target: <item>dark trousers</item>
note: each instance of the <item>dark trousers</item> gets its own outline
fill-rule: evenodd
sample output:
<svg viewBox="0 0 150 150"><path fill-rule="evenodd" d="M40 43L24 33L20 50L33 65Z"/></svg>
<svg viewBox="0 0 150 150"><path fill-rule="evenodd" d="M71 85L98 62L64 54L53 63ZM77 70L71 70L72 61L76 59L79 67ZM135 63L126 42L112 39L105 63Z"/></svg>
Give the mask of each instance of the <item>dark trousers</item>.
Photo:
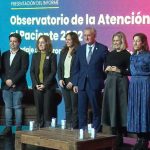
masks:
<svg viewBox="0 0 150 150"><path fill-rule="evenodd" d="M35 89L34 90L34 99L36 108L37 118L37 123L38 123L40 127L44 127L48 126L50 122L53 117L56 118L57 116L57 106L55 102L54 96L55 92L55 90L49 90L39 91Z"/></svg>
<svg viewBox="0 0 150 150"><path fill-rule="evenodd" d="M66 124L67 128L70 128L71 127L75 129L76 128L78 128L78 99L77 94L76 94L71 90L66 89L68 88L62 88L62 92L64 99L65 104L66 120ZM65 83L66 85L69 81L69 79L65 79Z"/></svg>
<svg viewBox="0 0 150 150"><path fill-rule="evenodd" d="M92 109L93 114L93 118L92 125L93 123L93 128L95 128L98 133L101 129L101 117L100 102L100 98L101 92L100 90L98 91L91 89L91 87L88 81L88 80L86 81L85 90L79 90L78 93L78 111L79 115L78 113L79 119L79 126L80 130L81 128L83 129L87 128L87 115L88 107L88 103L89 101Z"/></svg>

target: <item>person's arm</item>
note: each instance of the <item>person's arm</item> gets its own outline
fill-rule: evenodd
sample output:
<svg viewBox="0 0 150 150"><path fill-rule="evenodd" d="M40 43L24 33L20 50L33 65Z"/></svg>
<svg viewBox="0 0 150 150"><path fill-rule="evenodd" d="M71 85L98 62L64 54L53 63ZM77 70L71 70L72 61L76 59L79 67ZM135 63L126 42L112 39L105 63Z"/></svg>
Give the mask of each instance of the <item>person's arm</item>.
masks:
<svg viewBox="0 0 150 150"><path fill-rule="evenodd" d="M72 67L73 67L73 72L71 80L71 83L74 85L72 86L77 86L78 85L78 81L80 69L80 65L79 56L79 52L78 51L80 50L77 50L76 55L74 61L74 63Z"/></svg>
<svg viewBox="0 0 150 150"><path fill-rule="evenodd" d="M61 51L58 64L57 72L58 74L58 80L62 80L62 71L63 73L62 68L62 64L61 66L63 54Z"/></svg>
<svg viewBox="0 0 150 150"><path fill-rule="evenodd" d="M57 68L57 58L56 54L53 53L51 57L50 56L51 61L50 59L51 63L50 61L51 65L50 63L51 67L51 71L48 77L44 82L43 84L45 88L46 87L51 84L51 83L55 77L56 76Z"/></svg>
<svg viewBox="0 0 150 150"><path fill-rule="evenodd" d="M62 65L62 63L61 65L62 61L63 53L61 52L59 59L57 71L58 75L59 85L63 88L65 84L65 83L62 76L63 72L62 68L63 70Z"/></svg>
<svg viewBox="0 0 150 150"><path fill-rule="evenodd" d="M7 80L5 74L5 57L6 53L3 53L1 59L1 77L4 83L6 80Z"/></svg>
<svg viewBox="0 0 150 150"><path fill-rule="evenodd" d="M103 68L104 72L103 70L103 77L105 81L107 75L106 74L108 70L109 69L111 69L109 68L111 67L107 68L108 66L107 61L108 63L109 55L108 47L105 46L104 57L104 63ZM111 70L109 70L109 71L110 71Z"/></svg>
<svg viewBox="0 0 150 150"><path fill-rule="evenodd" d="M71 80L72 85L74 93L78 93L78 81L80 69L79 53L80 48L79 50L78 48L74 59L74 63L72 67L73 67L73 72Z"/></svg>
<svg viewBox="0 0 150 150"><path fill-rule="evenodd" d="M32 86L36 88L37 88L38 83L36 79L35 66L35 58L36 60L35 54L33 54L31 62L30 73L31 80L32 82Z"/></svg>

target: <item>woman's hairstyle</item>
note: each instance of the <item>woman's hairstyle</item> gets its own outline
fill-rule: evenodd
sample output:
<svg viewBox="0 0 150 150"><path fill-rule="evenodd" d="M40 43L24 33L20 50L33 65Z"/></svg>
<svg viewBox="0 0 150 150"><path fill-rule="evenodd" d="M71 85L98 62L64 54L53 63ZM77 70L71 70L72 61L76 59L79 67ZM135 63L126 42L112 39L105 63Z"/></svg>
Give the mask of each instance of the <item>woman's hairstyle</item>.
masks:
<svg viewBox="0 0 150 150"><path fill-rule="evenodd" d="M53 50L52 43L49 36L45 35L41 35L38 39L36 45L37 50L40 51L39 48L38 43L39 45L39 41L42 37L43 38L46 44L45 47L46 52L48 52L52 53Z"/></svg>
<svg viewBox="0 0 150 150"><path fill-rule="evenodd" d="M119 37L119 38L121 42L120 50L124 50L127 49L128 46L126 37L124 33L119 31L120 32L115 33L112 37L112 48L115 49L114 47L113 40L115 36Z"/></svg>
<svg viewBox="0 0 150 150"><path fill-rule="evenodd" d="M149 47L147 37L144 33L136 33L135 35L134 33L133 40L135 36L137 36L141 39L142 45L142 50L147 51L149 51Z"/></svg>
<svg viewBox="0 0 150 150"><path fill-rule="evenodd" d="M74 32L70 32L65 35L65 40L69 34L72 40L74 49L73 50L71 54L73 54L76 50L79 45L80 47L80 42L78 38L78 35ZM69 50L69 48L65 43L64 49L63 47L62 52L67 51L65 50Z"/></svg>

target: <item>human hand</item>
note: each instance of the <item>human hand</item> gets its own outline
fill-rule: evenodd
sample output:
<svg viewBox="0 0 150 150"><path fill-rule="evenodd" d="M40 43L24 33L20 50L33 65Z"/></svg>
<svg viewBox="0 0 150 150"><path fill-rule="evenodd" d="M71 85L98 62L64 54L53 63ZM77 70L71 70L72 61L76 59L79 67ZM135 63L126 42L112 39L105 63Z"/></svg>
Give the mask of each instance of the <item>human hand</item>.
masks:
<svg viewBox="0 0 150 150"><path fill-rule="evenodd" d="M65 84L64 80L60 80L59 83L60 87L62 87L63 88Z"/></svg>
<svg viewBox="0 0 150 150"><path fill-rule="evenodd" d="M120 73L121 71L118 67L114 66L112 66L112 71L115 72L116 72Z"/></svg>
<svg viewBox="0 0 150 150"><path fill-rule="evenodd" d="M109 72L112 71L112 67L111 66L107 66L105 70L105 72Z"/></svg>
<svg viewBox="0 0 150 150"><path fill-rule="evenodd" d="M13 83L11 79L7 79L9 80L5 80L7 81L5 82L8 87L10 87L14 84Z"/></svg>
<svg viewBox="0 0 150 150"><path fill-rule="evenodd" d="M69 82L66 87L68 88L66 89L72 89L73 85L71 82Z"/></svg>
<svg viewBox="0 0 150 150"><path fill-rule="evenodd" d="M79 87L75 86L73 88L74 93L78 93L78 88Z"/></svg>
<svg viewBox="0 0 150 150"><path fill-rule="evenodd" d="M46 87L42 84L38 85L36 85L37 90L42 91L44 91L42 90Z"/></svg>

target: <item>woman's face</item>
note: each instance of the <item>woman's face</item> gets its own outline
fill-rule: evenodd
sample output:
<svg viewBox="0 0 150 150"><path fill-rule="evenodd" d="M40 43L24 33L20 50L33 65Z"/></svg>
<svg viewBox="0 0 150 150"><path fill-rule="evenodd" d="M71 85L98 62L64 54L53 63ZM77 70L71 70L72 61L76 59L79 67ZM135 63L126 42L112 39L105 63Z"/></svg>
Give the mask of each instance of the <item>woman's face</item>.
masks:
<svg viewBox="0 0 150 150"><path fill-rule="evenodd" d="M119 50L120 50L121 46L122 43L120 38L118 36L114 36L113 41L113 45L114 49Z"/></svg>
<svg viewBox="0 0 150 150"><path fill-rule="evenodd" d="M38 47L40 51L45 51L46 49L46 43L44 39L42 38L40 38L38 42Z"/></svg>
<svg viewBox="0 0 150 150"><path fill-rule="evenodd" d="M143 43L142 42L140 37L139 36L135 36L133 40L133 46L134 50L138 51L142 50Z"/></svg>
<svg viewBox="0 0 150 150"><path fill-rule="evenodd" d="M70 35L67 35L66 38L66 43L67 47L73 47L73 40L72 40Z"/></svg>

